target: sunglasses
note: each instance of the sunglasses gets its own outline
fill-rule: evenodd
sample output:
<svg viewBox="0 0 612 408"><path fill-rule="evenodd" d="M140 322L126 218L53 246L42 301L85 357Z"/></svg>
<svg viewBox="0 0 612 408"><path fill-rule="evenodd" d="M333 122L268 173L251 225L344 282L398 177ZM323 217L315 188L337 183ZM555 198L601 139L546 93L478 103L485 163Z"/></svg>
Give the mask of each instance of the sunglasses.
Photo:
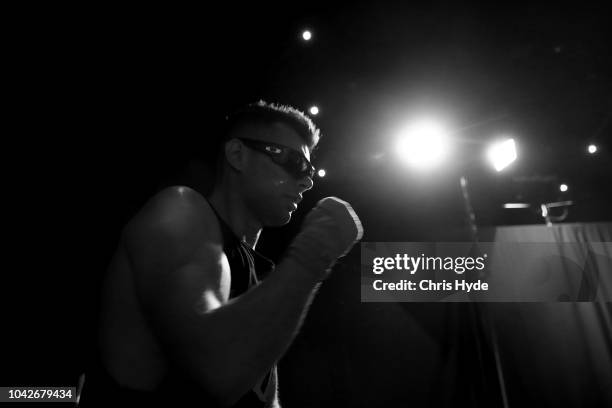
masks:
<svg viewBox="0 0 612 408"><path fill-rule="evenodd" d="M315 169L305 156L300 152L285 146L273 143L243 138L237 138L250 148L266 154L271 158L273 162L279 165L289 173L299 179L306 177L313 179Z"/></svg>

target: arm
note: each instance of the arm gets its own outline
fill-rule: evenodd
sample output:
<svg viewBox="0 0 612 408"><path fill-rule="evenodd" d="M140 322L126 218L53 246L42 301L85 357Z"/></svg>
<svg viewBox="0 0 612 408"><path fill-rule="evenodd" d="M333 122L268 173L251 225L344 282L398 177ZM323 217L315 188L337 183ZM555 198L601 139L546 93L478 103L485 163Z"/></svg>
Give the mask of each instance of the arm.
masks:
<svg viewBox="0 0 612 408"><path fill-rule="evenodd" d="M162 193L126 229L124 237L135 272L137 290L142 306L168 355L221 403L231 405L250 389L284 353L298 329L325 267L317 274L307 270L295 257L287 256L262 283L241 296L228 301L229 285L229 266L222 250L221 237L216 218L206 201L194 193L179 194L176 190Z"/></svg>

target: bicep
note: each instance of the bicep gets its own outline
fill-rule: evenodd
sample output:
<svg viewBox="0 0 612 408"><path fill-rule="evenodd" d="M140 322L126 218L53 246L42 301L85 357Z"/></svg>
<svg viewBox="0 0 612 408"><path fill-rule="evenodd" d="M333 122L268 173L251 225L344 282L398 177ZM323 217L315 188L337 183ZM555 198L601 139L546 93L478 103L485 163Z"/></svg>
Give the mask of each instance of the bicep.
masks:
<svg viewBox="0 0 612 408"><path fill-rule="evenodd" d="M214 309L227 302L229 296L230 280L229 266L227 258L220 246L209 244L201 247L188 261L181 265L165 272L161 272L162 276L158 283L149 282L154 292L161 295L159 299L164 303L165 295L180 308L189 308L194 310L198 313L204 313ZM148 301L152 304L158 303L155 297Z"/></svg>
<svg viewBox="0 0 612 408"><path fill-rule="evenodd" d="M228 300L230 283L228 261L222 249L211 244L200 246L196 253L184 262L173 266L153 266L135 271L136 289L139 301L146 316L152 326L165 341L174 342L173 337L179 337L186 334L196 326L200 326L202 315L221 306Z"/></svg>
<svg viewBox="0 0 612 408"><path fill-rule="evenodd" d="M181 337L181 333L191 330L201 319L203 313L217 308L227 301L229 294L230 278L228 261L223 251L221 235L216 217L205 201L194 195L171 191L156 199L126 227L123 234L134 277L135 289L142 311L153 328L163 340L173 341Z"/></svg>

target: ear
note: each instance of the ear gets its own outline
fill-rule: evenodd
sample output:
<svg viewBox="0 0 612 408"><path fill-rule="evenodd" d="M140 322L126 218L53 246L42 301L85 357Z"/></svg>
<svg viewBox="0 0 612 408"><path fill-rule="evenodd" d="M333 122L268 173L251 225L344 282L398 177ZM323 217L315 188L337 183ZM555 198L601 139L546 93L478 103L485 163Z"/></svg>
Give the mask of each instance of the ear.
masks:
<svg viewBox="0 0 612 408"><path fill-rule="evenodd" d="M225 145L225 151L224 149L226 159L230 166L231 167L238 171L241 171L245 168L246 156L244 147L240 141L234 138L229 140Z"/></svg>

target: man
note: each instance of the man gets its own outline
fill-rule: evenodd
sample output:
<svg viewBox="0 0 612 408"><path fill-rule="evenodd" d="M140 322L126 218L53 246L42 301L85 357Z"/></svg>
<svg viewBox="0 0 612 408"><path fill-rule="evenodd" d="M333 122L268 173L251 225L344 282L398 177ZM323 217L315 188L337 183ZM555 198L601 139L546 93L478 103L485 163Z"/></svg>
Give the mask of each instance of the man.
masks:
<svg viewBox="0 0 612 408"><path fill-rule="evenodd" d="M219 158L218 172L212 193L206 198L191 188L179 186L164 189L151 199L126 226L110 266L104 287L100 331L100 356L97 369L93 370L89 395L84 389L83 405L96 399L116 404L118 399L142 404L199 402L199 406L278 406L276 363L287 349L296 333L319 282L324 279L336 259L344 255L362 235L361 223L349 204L335 198L322 199L306 217L302 229L277 267L254 250L263 226L282 226L289 222L304 193L313 187L314 169L310 163L310 154L318 142L319 132L309 118L293 108L262 102L247 106L229 117Z"/></svg>

